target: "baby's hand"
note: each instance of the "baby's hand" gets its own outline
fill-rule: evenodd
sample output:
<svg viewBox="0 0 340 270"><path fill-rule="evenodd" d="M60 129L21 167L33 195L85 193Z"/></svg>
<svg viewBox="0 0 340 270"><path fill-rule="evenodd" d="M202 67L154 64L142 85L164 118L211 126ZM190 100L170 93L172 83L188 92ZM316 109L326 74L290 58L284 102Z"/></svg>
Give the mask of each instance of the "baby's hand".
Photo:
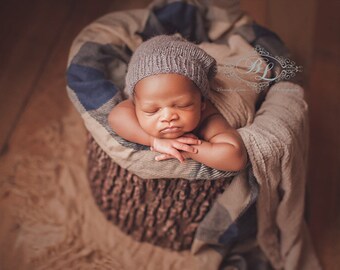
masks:
<svg viewBox="0 0 340 270"><path fill-rule="evenodd" d="M199 144L202 142L194 135L192 134L186 134L176 139L162 139L154 138L154 139L150 148L152 151L156 151L162 153L163 155L157 156L155 159L159 161L164 159L165 158L160 158L164 155L168 158L165 159L173 158L177 158L181 163L184 162L184 161L186 157L185 153L181 153L180 151L182 151L192 153L197 153L197 149L190 145Z"/></svg>

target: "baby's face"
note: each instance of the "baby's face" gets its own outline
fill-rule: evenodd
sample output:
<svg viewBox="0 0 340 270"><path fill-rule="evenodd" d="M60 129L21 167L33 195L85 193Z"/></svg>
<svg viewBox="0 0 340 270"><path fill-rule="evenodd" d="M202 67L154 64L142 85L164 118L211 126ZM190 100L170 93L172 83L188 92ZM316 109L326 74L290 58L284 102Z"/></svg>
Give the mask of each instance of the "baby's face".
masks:
<svg viewBox="0 0 340 270"><path fill-rule="evenodd" d="M153 136L159 138L177 138L185 133L193 131L198 125L200 121L201 113L205 105L202 101L201 92L193 82L184 76L176 74L160 74L147 77L139 81L136 85L134 99L137 118L144 131Z"/></svg>

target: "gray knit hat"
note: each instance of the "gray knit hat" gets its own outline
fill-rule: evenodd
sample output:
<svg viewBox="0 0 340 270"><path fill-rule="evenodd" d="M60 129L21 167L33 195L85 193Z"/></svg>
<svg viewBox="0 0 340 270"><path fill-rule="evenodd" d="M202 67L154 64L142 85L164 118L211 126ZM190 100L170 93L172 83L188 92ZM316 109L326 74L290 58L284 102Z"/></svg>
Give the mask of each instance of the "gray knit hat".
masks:
<svg viewBox="0 0 340 270"><path fill-rule="evenodd" d="M188 41L181 37L174 35L169 36L165 35L159 35L144 42L136 49L130 61L126 77L126 86L125 90L129 96L133 95L134 88L138 81L146 77L157 74L174 73L186 76L194 82L201 91L203 96L207 96L210 88L209 85L209 80L215 76L216 72L216 60L196 45Z"/></svg>

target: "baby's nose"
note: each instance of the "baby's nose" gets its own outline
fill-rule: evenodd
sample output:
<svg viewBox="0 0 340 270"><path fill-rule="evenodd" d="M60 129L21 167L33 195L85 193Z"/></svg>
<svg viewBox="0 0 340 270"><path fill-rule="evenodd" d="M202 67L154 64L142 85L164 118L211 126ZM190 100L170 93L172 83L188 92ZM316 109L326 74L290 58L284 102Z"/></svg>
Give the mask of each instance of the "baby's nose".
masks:
<svg viewBox="0 0 340 270"><path fill-rule="evenodd" d="M165 107L164 109L163 107L162 120L163 121L168 121L168 122L170 121L177 120L179 117L176 111L175 110L175 109L169 107Z"/></svg>

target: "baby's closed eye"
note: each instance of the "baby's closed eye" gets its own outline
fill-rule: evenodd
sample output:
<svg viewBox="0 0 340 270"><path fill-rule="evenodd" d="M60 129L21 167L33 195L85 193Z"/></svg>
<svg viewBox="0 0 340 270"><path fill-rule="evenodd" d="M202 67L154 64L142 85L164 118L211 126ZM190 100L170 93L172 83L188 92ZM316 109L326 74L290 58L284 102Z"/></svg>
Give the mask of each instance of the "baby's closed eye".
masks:
<svg viewBox="0 0 340 270"><path fill-rule="evenodd" d="M188 108L194 105L192 104L194 103L189 103L191 104L179 104L174 107L176 107L181 109L184 108Z"/></svg>
<svg viewBox="0 0 340 270"><path fill-rule="evenodd" d="M150 114L150 115L154 114L160 110L160 108L156 107L147 107L145 108L141 108L141 111L145 113L146 114Z"/></svg>

